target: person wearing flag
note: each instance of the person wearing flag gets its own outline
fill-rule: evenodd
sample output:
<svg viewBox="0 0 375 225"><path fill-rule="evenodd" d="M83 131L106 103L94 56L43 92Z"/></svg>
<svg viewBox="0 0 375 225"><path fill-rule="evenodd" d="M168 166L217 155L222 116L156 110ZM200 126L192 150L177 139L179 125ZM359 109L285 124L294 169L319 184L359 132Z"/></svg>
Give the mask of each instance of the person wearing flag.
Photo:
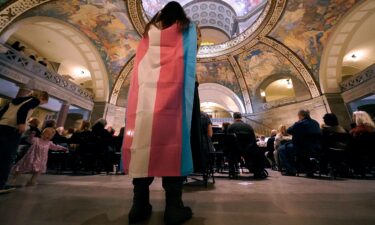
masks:
<svg viewBox="0 0 375 225"><path fill-rule="evenodd" d="M133 180L134 191L133 204L129 214L129 223L132 224L140 222L150 217L152 210L149 198L149 186L155 177L162 177L162 185L165 191L166 203L164 221L166 225L180 224L192 218L192 211L190 207L185 207L182 201L182 193L183 177L193 172L193 166L190 139L190 134L194 96L196 65L196 58L198 42L197 27L187 17L183 9L179 3L173 1L166 4L164 8L155 15L146 26L144 33L137 50L128 97L128 103L126 115L126 127L122 149L123 162L125 171Z"/></svg>

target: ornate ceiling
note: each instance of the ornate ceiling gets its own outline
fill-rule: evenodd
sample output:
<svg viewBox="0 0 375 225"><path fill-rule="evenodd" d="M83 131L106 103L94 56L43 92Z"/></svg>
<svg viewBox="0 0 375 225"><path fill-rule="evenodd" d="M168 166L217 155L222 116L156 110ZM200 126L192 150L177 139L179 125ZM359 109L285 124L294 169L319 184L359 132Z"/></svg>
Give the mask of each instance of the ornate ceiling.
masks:
<svg viewBox="0 0 375 225"><path fill-rule="evenodd" d="M265 2L258 0L239 0L225 1L199 0L191 1L185 0L180 3L190 10L188 14L194 16L193 7L198 5L197 14L197 20L202 26L204 17L202 13L207 12L207 19L211 16L215 23L214 27L222 30L232 39L221 44L201 47L199 53L199 61L197 74L202 83L212 82L224 85L232 89L243 101L248 112L252 112L251 99L258 86L268 77L279 74L293 76L304 82L310 93L311 97L318 97L321 93L319 87L319 68L321 56L335 25L358 0L269 0ZM143 1L135 0L94 0L90 1L78 0L11 0L0 6L0 32L4 32L13 23L24 18L36 16L51 17L62 20L84 33L97 48L107 68L112 92L109 102L120 105L125 104L128 82L136 47L148 18L168 1L158 0ZM258 7L262 4L263 8L256 21L249 22L249 28L239 28L241 32L231 36L235 30L232 26L236 20L242 21ZM231 14L219 18L219 6L226 6ZM215 4L216 9L210 10L210 6ZM201 9L205 3L207 11Z"/></svg>

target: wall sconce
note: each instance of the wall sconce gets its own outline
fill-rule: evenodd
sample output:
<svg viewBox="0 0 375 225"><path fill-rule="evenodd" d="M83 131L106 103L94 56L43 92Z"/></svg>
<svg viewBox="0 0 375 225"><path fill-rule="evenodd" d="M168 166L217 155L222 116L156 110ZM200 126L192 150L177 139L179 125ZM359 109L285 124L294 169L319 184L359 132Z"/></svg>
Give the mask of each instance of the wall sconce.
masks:
<svg viewBox="0 0 375 225"><path fill-rule="evenodd" d="M287 88L289 89L293 88L293 85L291 80L289 79L287 79Z"/></svg>

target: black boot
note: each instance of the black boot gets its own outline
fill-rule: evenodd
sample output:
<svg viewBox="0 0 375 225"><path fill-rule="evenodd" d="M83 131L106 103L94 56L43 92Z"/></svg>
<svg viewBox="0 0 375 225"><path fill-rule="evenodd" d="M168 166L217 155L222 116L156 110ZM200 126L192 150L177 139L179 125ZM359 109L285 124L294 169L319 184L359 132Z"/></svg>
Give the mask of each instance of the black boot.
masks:
<svg viewBox="0 0 375 225"><path fill-rule="evenodd" d="M182 177L163 177L163 188L165 189L166 197L166 204L164 216L164 221L166 225L178 225L192 218L192 211L190 207L185 207L182 201L182 187L183 181Z"/></svg>
<svg viewBox="0 0 375 225"><path fill-rule="evenodd" d="M131 210L130 209L128 220L129 218L129 224L133 224L141 222L147 219L151 216L152 211L152 207L149 201L149 186L152 182L154 178L134 178L133 181L134 188L133 193L134 191L133 204Z"/></svg>

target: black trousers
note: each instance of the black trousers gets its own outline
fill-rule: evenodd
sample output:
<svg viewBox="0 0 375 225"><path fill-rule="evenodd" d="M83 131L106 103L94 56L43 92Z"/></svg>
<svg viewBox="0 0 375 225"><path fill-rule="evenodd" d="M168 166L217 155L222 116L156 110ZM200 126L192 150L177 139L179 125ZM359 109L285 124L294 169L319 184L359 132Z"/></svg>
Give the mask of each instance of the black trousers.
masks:
<svg viewBox="0 0 375 225"><path fill-rule="evenodd" d="M20 141L21 135L16 128L8 126L0 125L0 189L4 188L6 184L12 165L13 164L16 157L18 146Z"/></svg>
<svg viewBox="0 0 375 225"><path fill-rule="evenodd" d="M164 189L168 189L168 187L172 186L177 188L182 189L183 181L184 181L184 177L162 177L162 184ZM147 177L145 178L134 178L133 181L133 185L136 186L146 187L150 186L154 179L154 177Z"/></svg>

